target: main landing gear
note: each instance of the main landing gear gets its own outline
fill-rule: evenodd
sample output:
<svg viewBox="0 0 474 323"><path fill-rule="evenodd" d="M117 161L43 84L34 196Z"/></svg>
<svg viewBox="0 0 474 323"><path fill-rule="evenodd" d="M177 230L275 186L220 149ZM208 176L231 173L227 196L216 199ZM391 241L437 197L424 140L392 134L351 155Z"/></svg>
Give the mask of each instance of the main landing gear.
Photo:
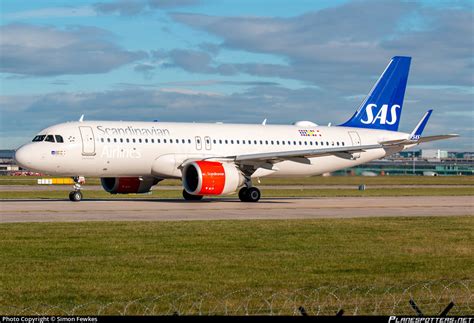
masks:
<svg viewBox="0 0 474 323"><path fill-rule="evenodd" d="M239 195L239 199L243 202L257 202L260 198L261 197L261 193L259 189L255 187L245 187L241 188L238 195ZM203 196L201 195L193 195L188 193L184 188L182 194L184 199L188 201L197 201L202 200ZM76 192L74 192L69 193L72 194Z"/></svg>
<svg viewBox="0 0 474 323"><path fill-rule="evenodd" d="M259 189L255 187L245 187L241 188L238 195L239 195L239 199L243 202L256 202L260 199L261 195L261 193Z"/></svg>
<svg viewBox="0 0 474 323"><path fill-rule="evenodd" d="M78 202L82 200L83 196L81 190L81 184L85 182L84 177L73 177L74 183L75 181L74 187L74 191L71 191L69 194L69 200L74 202Z"/></svg>

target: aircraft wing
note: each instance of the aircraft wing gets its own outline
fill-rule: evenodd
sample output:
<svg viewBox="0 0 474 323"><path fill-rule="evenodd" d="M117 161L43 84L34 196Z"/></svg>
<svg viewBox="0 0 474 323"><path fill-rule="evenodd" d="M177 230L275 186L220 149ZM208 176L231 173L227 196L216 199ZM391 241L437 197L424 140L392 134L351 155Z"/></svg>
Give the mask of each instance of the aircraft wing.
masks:
<svg viewBox="0 0 474 323"><path fill-rule="evenodd" d="M311 164L309 158L316 157L329 156L331 155L346 159L354 159L354 154L367 151L372 149L389 148L392 146L402 146L415 145L426 142L451 138L460 136L456 134L449 134L447 135L443 135L420 137L416 140L408 139L404 139L380 142L378 144L340 147L298 150L294 151L284 151L265 153L248 154L231 156L226 156L225 159L232 159L236 164L245 165L255 165L255 166L264 164L271 165L281 161L288 160L305 164Z"/></svg>
<svg viewBox="0 0 474 323"><path fill-rule="evenodd" d="M228 156L226 158L232 159L237 163L244 164L248 162L268 162L273 163L278 161L289 160L298 161L304 163L309 163L308 158L333 155L348 159L352 159L352 154L366 151L372 149L383 148L382 144L377 144L373 145L367 145L351 146L328 148L299 150L295 151L284 151L267 153L245 154L244 155Z"/></svg>

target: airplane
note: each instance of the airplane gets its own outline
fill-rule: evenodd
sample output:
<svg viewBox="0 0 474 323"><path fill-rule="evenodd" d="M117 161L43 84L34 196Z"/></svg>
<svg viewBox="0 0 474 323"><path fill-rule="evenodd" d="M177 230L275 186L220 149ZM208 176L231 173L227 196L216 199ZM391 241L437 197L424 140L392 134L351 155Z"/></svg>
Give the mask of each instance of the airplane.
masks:
<svg viewBox="0 0 474 323"><path fill-rule="evenodd" d="M147 193L160 181L166 179L182 179L184 200L199 200L206 196L216 196L237 193L241 202L257 202L261 196L260 190L253 185L253 180L262 177L312 176L355 166L399 152L425 142L457 137L457 134L452 134L422 137L422 133L432 112L427 111L411 133L398 132L411 57L396 56L392 58L384 71L360 106L349 120L338 126L320 126L308 121L300 121L290 125L268 125L266 120L261 124L185 123L110 121L84 121L82 116L79 121L56 124L41 131L30 142L17 149L14 158L22 168L51 175L70 176L75 180L74 190L70 192L69 199L76 202L82 200L81 186L85 176L100 177L103 188L112 194Z"/></svg>

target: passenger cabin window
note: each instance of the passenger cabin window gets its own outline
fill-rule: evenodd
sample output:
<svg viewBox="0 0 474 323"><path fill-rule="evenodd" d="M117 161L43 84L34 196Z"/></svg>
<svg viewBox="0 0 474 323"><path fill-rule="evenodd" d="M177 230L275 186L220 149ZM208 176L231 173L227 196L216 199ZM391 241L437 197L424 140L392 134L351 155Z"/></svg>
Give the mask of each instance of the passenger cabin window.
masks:
<svg viewBox="0 0 474 323"><path fill-rule="evenodd" d="M45 139L45 141L50 142L55 142L54 137L53 135L47 135Z"/></svg>

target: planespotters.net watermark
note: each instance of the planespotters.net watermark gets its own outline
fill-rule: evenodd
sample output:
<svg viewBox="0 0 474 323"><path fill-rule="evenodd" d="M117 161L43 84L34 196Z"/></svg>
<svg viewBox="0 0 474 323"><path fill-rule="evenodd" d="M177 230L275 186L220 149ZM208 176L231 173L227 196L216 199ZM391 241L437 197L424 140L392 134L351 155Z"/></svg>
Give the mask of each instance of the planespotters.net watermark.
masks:
<svg viewBox="0 0 474 323"><path fill-rule="evenodd" d="M22 323L20 322L29 323L52 323L63 322L65 323L70 322L79 323L98 322L98 318L93 316L2 316L1 322L4 323L17 323L15 322Z"/></svg>
<svg viewBox="0 0 474 323"><path fill-rule="evenodd" d="M474 323L474 318L470 317L404 317L390 316L387 323Z"/></svg>

